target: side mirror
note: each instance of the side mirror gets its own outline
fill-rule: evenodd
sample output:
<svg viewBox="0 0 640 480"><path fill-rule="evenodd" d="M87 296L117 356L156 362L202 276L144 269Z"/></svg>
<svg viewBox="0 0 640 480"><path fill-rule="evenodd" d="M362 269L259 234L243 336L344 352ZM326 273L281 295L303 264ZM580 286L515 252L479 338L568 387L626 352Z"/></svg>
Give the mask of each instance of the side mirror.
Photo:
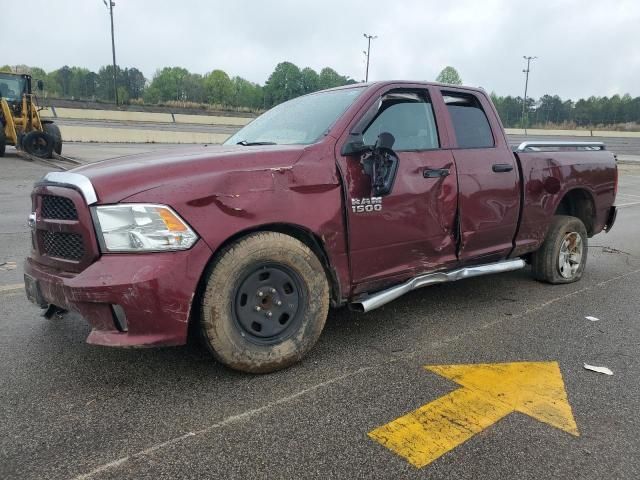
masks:
<svg viewBox="0 0 640 480"><path fill-rule="evenodd" d="M390 133L382 131L379 135L370 157L371 167L372 194L375 196L383 196L391 193L394 184L399 162L398 157L392 149L395 142L395 137Z"/></svg>
<svg viewBox="0 0 640 480"><path fill-rule="evenodd" d="M44 85L42 80L37 80L36 84L37 88L39 91L43 91L44 89Z"/></svg>

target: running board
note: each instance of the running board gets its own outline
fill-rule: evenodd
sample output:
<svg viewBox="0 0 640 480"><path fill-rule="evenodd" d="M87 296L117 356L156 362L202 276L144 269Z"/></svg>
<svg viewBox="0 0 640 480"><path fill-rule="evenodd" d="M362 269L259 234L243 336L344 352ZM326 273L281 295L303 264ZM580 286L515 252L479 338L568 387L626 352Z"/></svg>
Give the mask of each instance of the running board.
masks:
<svg viewBox="0 0 640 480"><path fill-rule="evenodd" d="M519 259L509 260L471 267L462 268L446 272L437 272L416 277L403 283L379 292L372 294L350 304L350 307L361 312L367 312L375 309L392 301L413 290L423 287L438 283L450 282L468 278L497 273L501 273L520 269L525 266L525 260Z"/></svg>

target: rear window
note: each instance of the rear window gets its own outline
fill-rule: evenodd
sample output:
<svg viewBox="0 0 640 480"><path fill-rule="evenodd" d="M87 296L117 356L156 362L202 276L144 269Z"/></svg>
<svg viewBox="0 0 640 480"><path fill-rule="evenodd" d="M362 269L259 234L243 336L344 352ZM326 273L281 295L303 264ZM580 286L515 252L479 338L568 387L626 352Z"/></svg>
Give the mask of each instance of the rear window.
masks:
<svg viewBox="0 0 640 480"><path fill-rule="evenodd" d="M472 95L449 92L444 92L443 97L446 104L454 127L458 148L486 148L494 146L494 140L488 120L477 98Z"/></svg>

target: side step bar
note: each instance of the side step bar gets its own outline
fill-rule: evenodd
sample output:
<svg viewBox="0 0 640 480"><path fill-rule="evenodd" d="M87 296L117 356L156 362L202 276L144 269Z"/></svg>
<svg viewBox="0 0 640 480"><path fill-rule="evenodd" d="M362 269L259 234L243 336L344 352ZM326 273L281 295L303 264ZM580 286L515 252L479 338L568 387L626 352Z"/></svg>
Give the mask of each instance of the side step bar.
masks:
<svg viewBox="0 0 640 480"><path fill-rule="evenodd" d="M446 272L437 272L416 277L398 285L365 297L350 304L350 307L357 311L366 312L373 310L402 296L410 291L433 284L449 282L490 274L507 272L520 269L525 266L525 260L519 259L508 260L482 265L462 268Z"/></svg>

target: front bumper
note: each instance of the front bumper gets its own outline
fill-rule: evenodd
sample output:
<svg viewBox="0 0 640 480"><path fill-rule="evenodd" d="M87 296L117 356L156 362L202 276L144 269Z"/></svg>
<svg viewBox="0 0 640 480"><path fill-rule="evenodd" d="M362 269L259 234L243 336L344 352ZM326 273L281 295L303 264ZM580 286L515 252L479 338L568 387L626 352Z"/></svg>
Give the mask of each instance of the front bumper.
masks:
<svg viewBox="0 0 640 480"><path fill-rule="evenodd" d="M25 260L25 274L34 280L29 287L29 297L33 302L36 292L40 300L40 305L49 304L77 312L86 319L93 329L86 340L92 344L127 347L180 345L186 343L188 323L195 293L202 273L212 253L201 239L188 251L139 254L105 254L80 273L63 272L37 262L30 257ZM124 312L127 322L117 321L113 305L120 314Z"/></svg>

